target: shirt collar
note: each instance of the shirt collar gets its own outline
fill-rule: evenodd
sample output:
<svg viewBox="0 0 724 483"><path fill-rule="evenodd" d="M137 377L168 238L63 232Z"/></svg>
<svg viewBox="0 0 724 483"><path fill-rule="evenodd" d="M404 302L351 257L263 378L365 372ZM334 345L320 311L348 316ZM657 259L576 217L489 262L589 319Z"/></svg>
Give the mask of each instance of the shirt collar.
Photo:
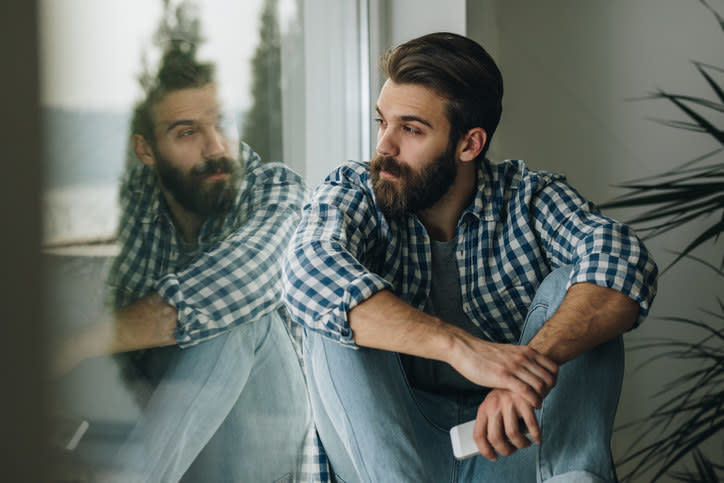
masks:
<svg viewBox="0 0 724 483"><path fill-rule="evenodd" d="M495 197L493 191L493 177L490 160L486 158L481 161L476 161L476 192L473 201L462 213L461 222L468 214L479 219L489 221L494 219L494 214L498 209L499 202Z"/></svg>

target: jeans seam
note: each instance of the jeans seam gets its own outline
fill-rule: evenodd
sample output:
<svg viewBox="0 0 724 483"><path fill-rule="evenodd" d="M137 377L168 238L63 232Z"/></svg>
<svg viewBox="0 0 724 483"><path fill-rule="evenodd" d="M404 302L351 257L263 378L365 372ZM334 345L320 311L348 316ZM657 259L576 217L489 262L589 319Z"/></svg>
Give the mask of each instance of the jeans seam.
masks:
<svg viewBox="0 0 724 483"><path fill-rule="evenodd" d="M453 461L452 470L450 477L450 482L456 482L459 478L461 466L462 462L453 457ZM458 396L456 403L457 407L457 414L456 421L460 424L464 411L463 406L462 397Z"/></svg>
<svg viewBox="0 0 724 483"><path fill-rule="evenodd" d="M417 411L422 418L435 429L443 433L449 432L449 427L447 430L434 422L428 417L422 409L415 395L414 390L410 384L403 366L401 361L399 353L395 353L395 357L396 361L405 383L405 388L411 399Z"/></svg>
<svg viewBox="0 0 724 483"><path fill-rule="evenodd" d="M271 313L258 319L246 323L252 325L253 325L254 337L256 342L254 349L254 354L256 355L264 344L272 331L271 328L271 324L276 323L273 313ZM258 334L260 326L258 325L263 322L261 321L266 322L266 332L261 336L261 340L256 340L259 339L259 334ZM278 322L282 323L280 319ZM235 330L235 328L230 330Z"/></svg>

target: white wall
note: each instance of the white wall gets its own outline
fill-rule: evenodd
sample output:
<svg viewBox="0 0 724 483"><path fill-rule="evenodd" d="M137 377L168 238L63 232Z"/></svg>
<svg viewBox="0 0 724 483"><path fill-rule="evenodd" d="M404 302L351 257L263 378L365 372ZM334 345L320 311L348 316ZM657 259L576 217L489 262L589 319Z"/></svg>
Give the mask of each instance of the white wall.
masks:
<svg viewBox="0 0 724 483"><path fill-rule="evenodd" d="M664 101L630 101L626 99L642 97L658 88L716 99L689 61L696 60L722 67L724 37L714 17L698 1L660 0L608 0L557 0L549 3L530 0L488 0L468 3L468 34L490 48L504 75L505 87L503 118L490 150L493 159L523 158L534 168L562 172L586 196L600 203L622 193L611 186L631 179L659 173L713 150L717 146L704 135L680 131L659 125L649 118L684 118ZM647 323L625 337L627 347L656 336L693 337L690 333L658 318L668 316L701 316L700 308L716 309L716 296L722 296L721 279L691 262L683 262L660 278L659 294ZM647 415L662 399L652 399L654 393L683 370L682 361L662 360L640 370L635 370L651 353L627 352L627 372L617 422L621 424ZM674 257L668 250L682 250L696 227L647 242L662 269ZM619 431L614 435L614 452L621 457L636 433ZM705 246L698 254L717 264L721 260L722 244ZM724 13L724 1L710 0L713 6ZM625 220L631 213L618 211L609 214ZM716 445L717 457L721 463L721 447Z"/></svg>
<svg viewBox="0 0 724 483"><path fill-rule="evenodd" d="M389 18L389 45L395 45L424 34L439 31L447 31L464 34L465 30L466 6L464 0L447 0L443 2L435 0L394 0L386 2Z"/></svg>

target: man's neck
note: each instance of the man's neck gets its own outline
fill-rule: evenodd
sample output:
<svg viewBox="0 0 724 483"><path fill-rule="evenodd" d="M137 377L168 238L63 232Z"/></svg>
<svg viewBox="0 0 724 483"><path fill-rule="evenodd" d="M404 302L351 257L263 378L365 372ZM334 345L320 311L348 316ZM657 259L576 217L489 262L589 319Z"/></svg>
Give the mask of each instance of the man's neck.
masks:
<svg viewBox="0 0 724 483"><path fill-rule="evenodd" d="M192 243L196 242L202 226L205 220L202 216L184 209L162 186L161 190L169 208L174 225L178 233L182 240L188 243Z"/></svg>
<svg viewBox="0 0 724 483"><path fill-rule="evenodd" d="M430 208L418 212L417 214L432 239L439 241L449 241L455 236L456 228L463 211L470 203L475 194L477 184L475 163L458 163L457 175L454 182L442 198Z"/></svg>

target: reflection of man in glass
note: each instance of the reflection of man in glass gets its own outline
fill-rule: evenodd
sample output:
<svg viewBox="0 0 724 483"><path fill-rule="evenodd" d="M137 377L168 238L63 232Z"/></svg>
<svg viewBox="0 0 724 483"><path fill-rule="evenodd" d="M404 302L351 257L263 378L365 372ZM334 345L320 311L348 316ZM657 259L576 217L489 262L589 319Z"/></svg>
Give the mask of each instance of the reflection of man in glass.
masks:
<svg viewBox="0 0 724 483"><path fill-rule="evenodd" d="M175 481L182 477L202 481L272 481L296 473L310 417L304 381L296 351L285 325L280 292L280 258L298 220L304 193L302 179L279 163L264 164L248 146L240 142L219 104L212 65L197 63L189 54L173 49L165 55L154 86L135 111L132 126L134 151L142 163L130 170L121 187L122 214L119 230L121 251L111 271L110 282L114 319L89 334L72 348L76 359L103 353L129 352L130 365L124 369L135 387L146 389L144 414L117 457L121 480Z"/></svg>

